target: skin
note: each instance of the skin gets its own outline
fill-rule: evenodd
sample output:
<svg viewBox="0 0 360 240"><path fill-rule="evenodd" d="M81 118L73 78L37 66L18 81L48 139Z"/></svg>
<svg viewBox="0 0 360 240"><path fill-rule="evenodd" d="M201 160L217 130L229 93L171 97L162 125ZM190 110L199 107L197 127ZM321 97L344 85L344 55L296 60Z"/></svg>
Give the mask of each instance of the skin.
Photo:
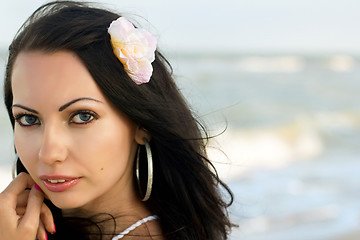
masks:
<svg viewBox="0 0 360 240"><path fill-rule="evenodd" d="M39 185L49 199L67 215L72 216L85 216L101 212L111 213L115 216L124 215L130 216L126 221L130 222L151 215L138 198L134 189L133 174L133 165L138 144L144 144L143 138L151 139L145 131L135 124L126 116L112 105L103 94L82 62L76 55L70 52L62 51L51 53L46 53L38 51L20 53L15 62L12 77L13 101L13 114L16 119L14 131L15 146L19 157L31 176L31 181ZM79 183L63 192L53 192L48 190L40 178L43 175L65 175L80 178ZM128 226L125 220L118 224L119 231ZM14 192L9 190L13 195L22 194L20 190ZM40 220L39 229L44 224ZM19 181L11 184L19 185ZM50 213L43 214L49 217Z"/></svg>
<svg viewBox="0 0 360 240"><path fill-rule="evenodd" d="M44 196L43 192L40 191L35 188L34 182L28 173L20 173L0 195L0 235L2 240L32 240L36 237L42 240L47 238L45 228L48 232L53 233L55 232L55 228L50 210L47 207L43 202ZM31 187L31 190L25 190Z"/></svg>

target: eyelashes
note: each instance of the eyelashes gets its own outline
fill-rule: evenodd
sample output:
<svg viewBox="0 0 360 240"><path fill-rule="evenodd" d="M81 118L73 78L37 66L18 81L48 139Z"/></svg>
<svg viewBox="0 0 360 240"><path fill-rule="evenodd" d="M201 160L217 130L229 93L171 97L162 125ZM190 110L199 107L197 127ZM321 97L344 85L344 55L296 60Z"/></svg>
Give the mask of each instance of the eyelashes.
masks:
<svg viewBox="0 0 360 240"><path fill-rule="evenodd" d="M27 126L40 125L40 121L39 120L36 116L32 114L21 113L14 116L15 121L21 126Z"/></svg>
<svg viewBox="0 0 360 240"><path fill-rule="evenodd" d="M86 110L80 110L71 114L69 118L69 124L83 125L88 124L95 120L99 119L99 115L92 111ZM21 126L24 127L29 127L38 125L42 125L40 120L36 115L28 113L19 113L14 116L15 121Z"/></svg>
<svg viewBox="0 0 360 240"><path fill-rule="evenodd" d="M92 111L86 110L79 110L81 111L77 111L72 114L71 114L69 123L80 124L87 124L95 120L99 119L99 115Z"/></svg>

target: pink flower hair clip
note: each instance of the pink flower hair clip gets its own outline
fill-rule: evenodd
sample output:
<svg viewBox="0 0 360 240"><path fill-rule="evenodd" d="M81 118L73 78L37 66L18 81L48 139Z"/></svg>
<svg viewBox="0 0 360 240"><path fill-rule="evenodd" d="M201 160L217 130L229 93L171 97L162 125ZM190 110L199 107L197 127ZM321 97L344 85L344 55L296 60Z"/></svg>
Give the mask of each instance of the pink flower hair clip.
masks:
<svg viewBox="0 0 360 240"><path fill-rule="evenodd" d="M125 70L132 80L138 85L149 82L153 71L151 63L155 60L155 53L157 41L150 33L143 29L136 29L133 24L123 17L120 17L111 23L108 29L111 39L111 41L114 53L123 65Z"/></svg>

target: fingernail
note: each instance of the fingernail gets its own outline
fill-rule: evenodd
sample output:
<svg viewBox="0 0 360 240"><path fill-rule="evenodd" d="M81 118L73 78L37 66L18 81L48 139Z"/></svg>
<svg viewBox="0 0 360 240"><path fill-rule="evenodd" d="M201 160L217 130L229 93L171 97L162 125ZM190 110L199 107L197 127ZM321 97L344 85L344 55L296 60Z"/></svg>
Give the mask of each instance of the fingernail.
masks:
<svg viewBox="0 0 360 240"><path fill-rule="evenodd" d="M41 188L36 184L35 183L35 188L41 192L43 192Z"/></svg>
<svg viewBox="0 0 360 240"><path fill-rule="evenodd" d="M52 234L55 234L56 233L56 229L55 224L54 222L54 230Z"/></svg>
<svg viewBox="0 0 360 240"><path fill-rule="evenodd" d="M46 240L48 240L48 237L46 232L45 235Z"/></svg>

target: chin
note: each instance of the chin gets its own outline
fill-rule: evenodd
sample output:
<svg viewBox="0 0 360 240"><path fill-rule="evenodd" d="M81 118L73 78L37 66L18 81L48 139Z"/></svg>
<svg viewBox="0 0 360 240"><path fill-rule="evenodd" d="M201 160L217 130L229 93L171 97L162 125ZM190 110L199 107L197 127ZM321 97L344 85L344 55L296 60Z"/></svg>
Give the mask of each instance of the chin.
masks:
<svg viewBox="0 0 360 240"><path fill-rule="evenodd" d="M49 199L56 207L63 210L70 209L74 209L79 208L85 205L85 203L83 199L80 199L74 196L72 197L66 198L62 197L50 196Z"/></svg>

